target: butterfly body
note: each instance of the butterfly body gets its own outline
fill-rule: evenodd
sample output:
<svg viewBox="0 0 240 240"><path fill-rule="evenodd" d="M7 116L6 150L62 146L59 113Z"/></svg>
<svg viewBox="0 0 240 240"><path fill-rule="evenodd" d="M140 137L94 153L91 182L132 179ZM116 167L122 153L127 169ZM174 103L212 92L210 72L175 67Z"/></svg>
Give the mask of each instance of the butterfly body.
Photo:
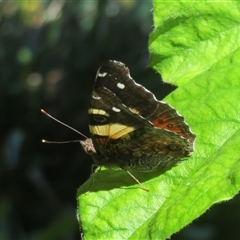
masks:
<svg viewBox="0 0 240 240"><path fill-rule="evenodd" d="M130 168L140 171L152 171L157 169L161 169L180 161L181 158L188 157L193 150L195 135L191 132L183 117L178 114L177 111L167 104L157 100L153 94L142 86L136 83L131 77L128 69L123 63L115 61L109 61L102 65L98 70L88 112L90 120L89 125L91 137L80 142L86 152L92 156L96 164L100 166L111 167L120 167L124 169Z"/></svg>

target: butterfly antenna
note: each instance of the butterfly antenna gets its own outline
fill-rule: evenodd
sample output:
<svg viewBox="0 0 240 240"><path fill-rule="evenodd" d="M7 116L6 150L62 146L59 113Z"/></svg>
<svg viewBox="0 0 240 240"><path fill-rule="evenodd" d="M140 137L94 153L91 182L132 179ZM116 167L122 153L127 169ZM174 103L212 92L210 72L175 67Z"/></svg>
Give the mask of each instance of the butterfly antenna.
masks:
<svg viewBox="0 0 240 240"><path fill-rule="evenodd" d="M43 139L42 138L42 143L46 143L59 144L65 144L67 143L78 142L79 144L80 140L76 140L66 141L59 141L61 142L57 141L50 141Z"/></svg>
<svg viewBox="0 0 240 240"><path fill-rule="evenodd" d="M49 117L62 125L63 125L68 128L74 131L87 139L87 137L83 134L75 129L66 124L55 118L46 112L45 110L41 109L41 112ZM62 143L77 142L77 141L80 142L77 140L70 141L60 142L50 142L46 140L42 140L42 142L47 143Z"/></svg>

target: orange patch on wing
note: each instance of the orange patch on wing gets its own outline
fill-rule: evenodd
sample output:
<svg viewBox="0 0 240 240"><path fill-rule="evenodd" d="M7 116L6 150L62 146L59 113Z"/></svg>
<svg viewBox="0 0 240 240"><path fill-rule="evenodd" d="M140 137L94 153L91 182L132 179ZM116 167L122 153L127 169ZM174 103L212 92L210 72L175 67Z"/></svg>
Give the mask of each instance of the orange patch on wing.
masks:
<svg viewBox="0 0 240 240"><path fill-rule="evenodd" d="M185 129L176 121L168 121L170 120L161 116L151 121L154 125L156 127L163 129L168 130L177 134L183 137L183 138L187 138L190 137L186 134L185 133Z"/></svg>

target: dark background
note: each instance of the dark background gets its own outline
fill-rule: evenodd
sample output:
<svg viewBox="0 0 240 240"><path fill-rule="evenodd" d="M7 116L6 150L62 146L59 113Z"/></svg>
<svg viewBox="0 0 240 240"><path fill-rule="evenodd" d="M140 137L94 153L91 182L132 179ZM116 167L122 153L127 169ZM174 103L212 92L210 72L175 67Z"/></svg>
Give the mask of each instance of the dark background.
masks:
<svg viewBox="0 0 240 240"><path fill-rule="evenodd" d="M92 162L90 156L86 155L80 145L76 143L62 145L42 144L40 139L63 141L83 138L70 130L53 121L39 112L43 108L57 118L89 136L87 108L96 72L99 66L108 59L115 59L125 63L130 67L132 77L155 93L158 99L163 99L174 87L161 83L160 76L150 69L146 67L149 61L148 44L148 37L153 27L151 10L152 6L151 1L22 1L12 2L8 1L0 3L0 132L0 239L80 239L76 214L76 190L90 175ZM234 200L215 206L200 218L179 233L174 235L171 239L178 240L200 240L239 239L240 207L239 197L235 197Z"/></svg>

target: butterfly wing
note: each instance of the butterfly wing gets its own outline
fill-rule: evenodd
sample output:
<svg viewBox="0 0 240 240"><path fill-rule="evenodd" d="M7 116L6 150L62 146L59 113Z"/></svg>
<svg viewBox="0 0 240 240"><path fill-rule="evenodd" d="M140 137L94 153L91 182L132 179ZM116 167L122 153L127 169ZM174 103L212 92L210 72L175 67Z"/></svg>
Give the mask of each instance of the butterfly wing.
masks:
<svg viewBox="0 0 240 240"><path fill-rule="evenodd" d="M92 137L92 142L85 147L93 157L96 164L108 167L118 166L124 168L130 167L142 171L150 171L159 168L163 168L170 164L178 161L184 157L188 157L190 152L193 151L193 144L195 136L190 130L183 117L181 116L172 108L168 104L157 101L154 95L142 86L136 83L131 77L128 68L122 63L114 61L109 61L103 65L98 70L90 103L89 113L90 121L89 126Z"/></svg>
<svg viewBox="0 0 240 240"><path fill-rule="evenodd" d="M97 153L96 154L95 159L98 154L101 159L109 159L109 154L112 150L108 145L115 141L125 137L130 133L140 128L149 127L153 127L151 123L137 114L133 114L122 102L113 92L104 87L99 88L94 90L92 96L90 103L89 114L89 126L92 137L93 144ZM101 164L99 161L98 163L100 166Z"/></svg>
<svg viewBox="0 0 240 240"><path fill-rule="evenodd" d="M119 165L124 168L130 167L139 171L152 171L158 169L164 168L175 163L180 161L184 157L188 157L190 152L189 145L188 141L174 133L163 129L157 129L153 127L143 127L145 128L138 129L128 134L128 138L123 138L118 140L117 144L111 142L108 147L112 153L119 153L109 157L118 160Z"/></svg>
<svg viewBox="0 0 240 240"><path fill-rule="evenodd" d="M171 163L178 161L183 157L187 157L189 154L189 144L185 139L172 132L161 129L154 128L153 124L138 114L133 112L126 106L122 102L114 93L104 87L94 90L91 98L89 111L90 123L89 125L95 152L92 151L92 146L90 151L96 164L108 167L112 167L116 166L124 168L130 167L142 171L150 171L159 168L165 167Z"/></svg>
<svg viewBox="0 0 240 240"><path fill-rule="evenodd" d="M193 150L193 144L196 136L193 134L184 120L184 118L177 113L177 111L167 104L162 102L158 101L153 94L141 85L138 84L131 78L129 70L123 63L115 61L110 60L101 66L98 71L97 74L94 88L105 87L116 94L125 106L126 105L133 112L140 115L144 118L152 122L155 127L167 130L175 133L185 138L189 142L191 151Z"/></svg>

